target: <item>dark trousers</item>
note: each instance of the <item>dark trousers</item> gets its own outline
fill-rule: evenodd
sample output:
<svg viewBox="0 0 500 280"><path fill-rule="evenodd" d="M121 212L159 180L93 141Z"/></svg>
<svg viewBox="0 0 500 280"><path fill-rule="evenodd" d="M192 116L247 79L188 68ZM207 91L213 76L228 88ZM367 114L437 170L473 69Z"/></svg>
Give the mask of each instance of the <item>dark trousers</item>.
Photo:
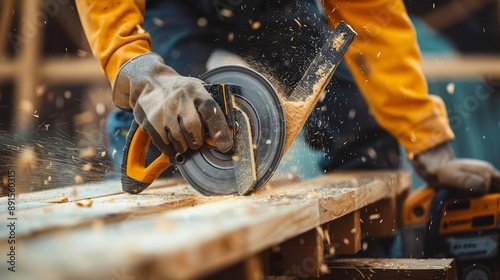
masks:
<svg viewBox="0 0 500 280"><path fill-rule="evenodd" d="M215 49L223 49L241 56L259 71L278 82L286 95L291 91L321 47L324 41L324 30L330 28L321 11L313 0L293 1L273 1L213 0L209 1L195 0L159 0L147 2L144 27L151 35L153 51L161 55L167 64L176 70L179 74L189 76L198 76L206 71L206 62ZM319 165L326 170L365 168L396 168L400 165L399 148L396 140L381 128L370 114L367 106L345 65L340 65L328 88L325 99L317 105L306 125L306 141L313 147L324 151L325 157Z"/></svg>

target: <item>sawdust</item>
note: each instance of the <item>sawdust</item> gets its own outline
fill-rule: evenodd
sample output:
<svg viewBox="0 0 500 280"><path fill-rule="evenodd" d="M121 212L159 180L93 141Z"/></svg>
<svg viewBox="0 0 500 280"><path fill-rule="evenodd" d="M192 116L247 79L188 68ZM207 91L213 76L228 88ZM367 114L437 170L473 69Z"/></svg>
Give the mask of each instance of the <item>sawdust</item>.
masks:
<svg viewBox="0 0 500 280"><path fill-rule="evenodd" d="M336 37L333 42L333 47L337 52L341 50L342 47L345 43L345 36L346 34L347 33L343 32Z"/></svg>
<svg viewBox="0 0 500 280"><path fill-rule="evenodd" d="M312 86L312 93L303 100L301 101L292 101L282 100L282 105L284 110L286 122L286 134L284 154L286 152L300 132L307 119L322 95L325 85L325 83L328 77L327 75L322 75L320 80Z"/></svg>

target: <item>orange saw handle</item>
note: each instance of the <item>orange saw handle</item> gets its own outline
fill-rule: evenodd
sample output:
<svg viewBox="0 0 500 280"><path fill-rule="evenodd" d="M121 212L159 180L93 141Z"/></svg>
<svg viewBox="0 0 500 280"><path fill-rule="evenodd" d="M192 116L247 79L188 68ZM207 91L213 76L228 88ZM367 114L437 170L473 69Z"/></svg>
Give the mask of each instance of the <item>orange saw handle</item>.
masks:
<svg viewBox="0 0 500 280"><path fill-rule="evenodd" d="M173 164L169 158L163 153L146 167L146 156L151 140L150 136L144 131L140 127L135 121L133 121L128 133L123 151L123 155L121 167L121 175L122 189L131 194L137 194L141 192L145 189L169 167ZM234 131L235 122L232 96L233 92L237 92L236 86L224 84L204 84L205 89L211 94L213 98L222 109L231 131ZM206 142L209 145L216 146L212 139L207 137Z"/></svg>
<svg viewBox="0 0 500 280"><path fill-rule="evenodd" d="M123 157L121 167L121 175L122 189L126 192L133 194L138 194L148 187L162 172L172 165L170 158L163 153L147 166L146 165L146 156L151 140L150 135L143 131L135 121L133 121L127 135L125 146L123 152Z"/></svg>

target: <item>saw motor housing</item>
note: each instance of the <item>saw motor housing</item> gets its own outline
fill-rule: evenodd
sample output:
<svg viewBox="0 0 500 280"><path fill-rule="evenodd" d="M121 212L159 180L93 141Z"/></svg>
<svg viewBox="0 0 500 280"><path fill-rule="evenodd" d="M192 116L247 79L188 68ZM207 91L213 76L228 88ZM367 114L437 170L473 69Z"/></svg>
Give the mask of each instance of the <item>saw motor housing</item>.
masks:
<svg viewBox="0 0 500 280"><path fill-rule="evenodd" d="M499 247L500 237L500 193L492 193L477 197L455 197L448 191L444 190L436 191L431 187L426 186L414 191L405 202L403 209L402 244L403 250L403 257L412 258L427 258L431 257L455 258L460 279L500 279L500 270L498 266L500 259Z"/></svg>

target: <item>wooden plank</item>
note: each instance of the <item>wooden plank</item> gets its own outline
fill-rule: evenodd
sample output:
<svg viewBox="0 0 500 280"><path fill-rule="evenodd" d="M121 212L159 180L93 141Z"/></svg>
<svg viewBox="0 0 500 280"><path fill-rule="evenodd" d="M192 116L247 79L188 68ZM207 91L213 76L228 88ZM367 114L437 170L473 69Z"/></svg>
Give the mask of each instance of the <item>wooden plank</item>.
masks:
<svg viewBox="0 0 500 280"><path fill-rule="evenodd" d="M453 280L457 279L456 267L453 259L371 259L350 258L334 260L327 263L332 274L322 277L321 279L349 280L356 279L386 280L389 279L432 279Z"/></svg>
<svg viewBox="0 0 500 280"><path fill-rule="evenodd" d="M73 203L20 210L16 235L18 262L22 265L16 275L20 279L60 277L75 279L110 279L122 269L142 279L150 277L162 278L194 278L221 270L271 247L376 201L393 195L396 187L388 188L387 180L397 182L398 172L377 174L391 179L380 180L375 173L371 176L361 175L362 179L354 180L357 174L353 173L348 177L331 174L314 180L282 187L267 188L249 197L234 196L201 198L207 199L204 203L186 204L181 207L170 207L169 196L181 200L181 194L197 198L198 194L186 187L174 196L168 192L177 187L148 189L144 194L134 196L121 194L94 199L94 203L90 208L74 207ZM0 250L4 251L9 247L3 231L0 241ZM64 211L71 211L69 216L47 209L67 207ZM121 211L130 211L119 219L105 220ZM113 209L113 203L105 200L122 196L116 206L121 210ZM39 220L35 230L25 230L34 220ZM0 275L7 272L6 263L0 263ZM72 218L76 221L69 228L64 225ZM143 215L133 215L137 211Z"/></svg>
<svg viewBox="0 0 500 280"><path fill-rule="evenodd" d="M75 184L67 187L50 189L36 192L25 193L17 194L16 199L16 211L19 213L24 210L36 208L49 207L53 207L55 203L49 203L46 201L54 200L63 197L67 197L69 202L74 202L80 200L91 198L96 198L123 193L120 180L112 180L104 182L83 184ZM180 179L161 179L154 182L149 189L163 187L182 184ZM0 197L0 205L7 205L8 197ZM0 208L0 217L1 217L8 212L6 208ZM49 212L52 210L43 210Z"/></svg>
<svg viewBox="0 0 500 280"><path fill-rule="evenodd" d="M358 252L361 248L361 230L360 209L349 214L334 220L328 223L329 229L328 231L330 236L331 243L330 254L337 255L354 254Z"/></svg>
<svg viewBox="0 0 500 280"><path fill-rule="evenodd" d="M16 53L19 52L18 57L19 62L16 69L15 74L16 93L14 96L14 102L16 110L14 113L14 133L20 135L22 139L29 139L34 130L34 123L32 120L32 116L37 108L35 95L37 83L39 82L38 69L38 64L41 52L43 29L37 24L33 24L29 26L25 26L19 30L19 34L23 39L19 41L17 45L13 46ZM37 16L41 9L39 1L22 0L21 2L21 11L20 18L32 19L38 22L40 20Z"/></svg>

